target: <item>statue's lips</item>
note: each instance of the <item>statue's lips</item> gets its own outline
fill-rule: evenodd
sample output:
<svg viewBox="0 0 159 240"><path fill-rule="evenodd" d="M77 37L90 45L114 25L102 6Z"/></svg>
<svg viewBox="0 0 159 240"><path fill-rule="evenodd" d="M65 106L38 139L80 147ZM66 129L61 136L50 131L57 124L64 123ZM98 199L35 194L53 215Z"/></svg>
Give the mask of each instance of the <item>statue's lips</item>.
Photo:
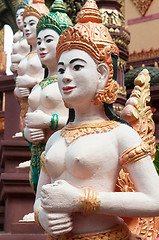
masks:
<svg viewBox="0 0 159 240"><path fill-rule="evenodd" d="M40 57L43 58L48 54L46 53L40 53Z"/></svg>
<svg viewBox="0 0 159 240"><path fill-rule="evenodd" d="M66 86L68 87L63 87L62 89L64 93L68 93L72 92L73 89L77 87L73 86Z"/></svg>
<svg viewBox="0 0 159 240"><path fill-rule="evenodd" d="M32 34L30 33L27 33L25 34L27 38L28 37Z"/></svg>

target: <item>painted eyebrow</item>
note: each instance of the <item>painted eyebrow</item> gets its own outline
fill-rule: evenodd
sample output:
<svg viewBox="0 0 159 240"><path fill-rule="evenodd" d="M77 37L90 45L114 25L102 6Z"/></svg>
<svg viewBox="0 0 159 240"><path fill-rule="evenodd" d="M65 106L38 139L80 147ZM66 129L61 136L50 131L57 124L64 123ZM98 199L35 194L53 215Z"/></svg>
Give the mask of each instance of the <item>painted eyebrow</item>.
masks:
<svg viewBox="0 0 159 240"><path fill-rule="evenodd" d="M72 59L70 62L70 64L74 63L74 62L79 60L85 63L86 63L86 61L82 59L78 58L74 58L76 59Z"/></svg>
<svg viewBox="0 0 159 240"><path fill-rule="evenodd" d="M35 24L35 20L29 20L29 23L34 22ZM24 23L26 24L25 20Z"/></svg>
<svg viewBox="0 0 159 240"><path fill-rule="evenodd" d="M58 65L64 65L64 62L59 62Z"/></svg>
<svg viewBox="0 0 159 240"><path fill-rule="evenodd" d="M88 63L84 60L79 58L74 58L76 59L72 59L69 63L71 64L74 63L74 62L79 60L85 63ZM64 62L59 62L58 65L64 65Z"/></svg>
<svg viewBox="0 0 159 240"><path fill-rule="evenodd" d="M53 38L55 37L51 35L47 35L43 38L51 37Z"/></svg>
<svg viewBox="0 0 159 240"><path fill-rule="evenodd" d="M48 35L43 38L47 39L45 38L50 37L55 38L51 35ZM40 36L39 38L38 36L37 40L41 40Z"/></svg>
<svg viewBox="0 0 159 240"><path fill-rule="evenodd" d="M35 20L29 20L29 22L35 22Z"/></svg>

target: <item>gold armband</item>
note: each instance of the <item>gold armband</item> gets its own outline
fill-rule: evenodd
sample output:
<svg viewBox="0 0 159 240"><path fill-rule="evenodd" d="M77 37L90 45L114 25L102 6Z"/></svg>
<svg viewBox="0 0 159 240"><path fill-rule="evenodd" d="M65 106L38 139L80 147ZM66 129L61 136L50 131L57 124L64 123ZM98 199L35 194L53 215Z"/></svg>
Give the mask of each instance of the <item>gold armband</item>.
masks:
<svg viewBox="0 0 159 240"><path fill-rule="evenodd" d="M40 157L40 162L41 168L44 172L46 174L49 176L49 175L46 169L45 164L45 158L46 156L45 151L43 151Z"/></svg>
<svg viewBox="0 0 159 240"><path fill-rule="evenodd" d="M39 208L38 206L35 212L34 211L34 216L35 222L39 227L43 229L43 228L40 223L39 220L39 213L42 208L40 204Z"/></svg>
<svg viewBox="0 0 159 240"><path fill-rule="evenodd" d="M94 212L95 212L99 209L101 201L100 200L99 195L94 189L90 188L83 188L80 195L79 202L79 210L85 215L89 215Z"/></svg>
<svg viewBox="0 0 159 240"><path fill-rule="evenodd" d="M148 144L144 142L143 141L140 145L133 147L128 148L127 150L123 152L121 159L121 164L123 165L137 161L146 156L149 154L150 154L150 148Z"/></svg>

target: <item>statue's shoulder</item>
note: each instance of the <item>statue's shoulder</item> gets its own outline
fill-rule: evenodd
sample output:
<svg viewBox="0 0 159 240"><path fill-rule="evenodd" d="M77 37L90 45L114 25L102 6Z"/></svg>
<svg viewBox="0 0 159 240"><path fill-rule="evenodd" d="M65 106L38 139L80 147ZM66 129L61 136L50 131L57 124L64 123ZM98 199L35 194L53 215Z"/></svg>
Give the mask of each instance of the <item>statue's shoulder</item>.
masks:
<svg viewBox="0 0 159 240"><path fill-rule="evenodd" d="M23 33L20 31L18 31L14 34L13 39L13 43L15 43L19 41L21 41L19 40L23 37Z"/></svg>

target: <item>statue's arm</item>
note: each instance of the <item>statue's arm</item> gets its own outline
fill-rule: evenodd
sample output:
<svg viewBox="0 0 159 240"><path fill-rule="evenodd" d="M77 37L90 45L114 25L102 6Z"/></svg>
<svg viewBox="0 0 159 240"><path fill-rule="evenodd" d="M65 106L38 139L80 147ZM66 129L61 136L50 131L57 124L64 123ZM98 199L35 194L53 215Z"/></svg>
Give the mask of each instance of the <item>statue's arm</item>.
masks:
<svg viewBox="0 0 159 240"><path fill-rule="evenodd" d="M112 215L131 217L146 217L159 216L159 191L157 187L157 183L159 182L159 178L151 160L150 156L147 156L136 162L128 164L125 166L128 171L133 182L136 190L136 192L100 192L101 203L99 212L101 212Z"/></svg>

